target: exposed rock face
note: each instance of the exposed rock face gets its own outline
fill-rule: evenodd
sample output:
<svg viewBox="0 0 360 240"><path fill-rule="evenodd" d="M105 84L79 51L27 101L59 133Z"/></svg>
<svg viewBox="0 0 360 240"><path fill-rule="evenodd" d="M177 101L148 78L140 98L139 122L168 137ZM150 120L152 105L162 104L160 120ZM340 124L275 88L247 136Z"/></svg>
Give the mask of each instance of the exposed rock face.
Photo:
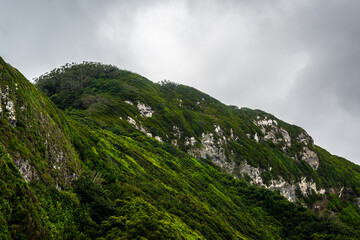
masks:
<svg viewBox="0 0 360 240"><path fill-rule="evenodd" d="M179 106L182 107L182 104L183 100L181 99L177 99L178 103L179 101Z"/></svg>
<svg viewBox="0 0 360 240"><path fill-rule="evenodd" d="M244 161L240 166L240 171L244 177L247 175L251 178L251 184L255 184L262 187L275 191L279 191L281 195L288 199L290 201L295 202L296 198L295 193L295 186L292 185L285 181L281 178L278 180L271 180L271 184L268 186L263 183L263 180L260 175L264 171L260 169L253 167L246 162L248 161Z"/></svg>
<svg viewBox="0 0 360 240"><path fill-rule="evenodd" d="M138 127L135 120L133 118L129 117L128 117L127 121L137 129L138 129Z"/></svg>
<svg viewBox="0 0 360 240"><path fill-rule="evenodd" d="M304 147L301 153L301 160L305 161L315 170L317 170L319 166L319 161L318 157L315 152L311 151L308 147Z"/></svg>
<svg viewBox="0 0 360 240"><path fill-rule="evenodd" d="M341 198L343 194L344 186L343 186L340 191L339 194L339 198Z"/></svg>
<svg viewBox="0 0 360 240"><path fill-rule="evenodd" d="M188 138L190 137L185 137L185 143L184 141L185 146L189 146L187 145L194 146L196 142L196 141L195 137L192 137Z"/></svg>
<svg viewBox="0 0 360 240"><path fill-rule="evenodd" d="M227 140L222 129L221 129L220 125L218 126L219 125L214 125L214 130L216 134L218 137L217 145L218 144L220 146L226 146L227 142Z"/></svg>
<svg viewBox="0 0 360 240"><path fill-rule="evenodd" d="M135 119L132 118L128 116L128 120L127 118L128 123L132 125L138 130L139 130L145 134L149 137L153 137L153 134L147 131L142 125L138 125ZM162 138L159 136L155 136L154 139L160 142L163 142Z"/></svg>
<svg viewBox="0 0 360 240"><path fill-rule="evenodd" d="M235 174L235 166L236 166L235 162L231 161L222 161L221 158L218 158L214 160L213 159L213 163L217 165L223 170L227 172L232 175ZM236 179L236 176L235 177Z"/></svg>
<svg viewBox="0 0 360 240"><path fill-rule="evenodd" d="M14 143L5 151L17 167L25 182L38 181L40 178L48 184L53 184L59 187L63 187L69 184L76 174L81 172L78 157L70 142L70 138L66 134L64 124L62 127L61 115L54 114L54 110L50 103L50 100L44 99L37 89L13 69L10 66L7 70L14 74L4 74L0 70L0 117L6 118L9 124L13 126L12 133L8 135L8 140ZM41 162L33 160L35 155L40 159L41 157ZM21 121L23 124L20 130L17 125ZM7 135L8 128L2 132ZM31 134L23 136L24 132ZM9 146L7 141L4 145ZM34 101L34 96L38 97Z"/></svg>
<svg viewBox="0 0 360 240"><path fill-rule="evenodd" d="M163 142L162 138L158 136L155 136L155 140L160 141L158 142Z"/></svg>
<svg viewBox="0 0 360 240"><path fill-rule="evenodd" d="M39 178L37 173L35 169L30 165L29 161L28 161L21 159L17 159L19 160L14 160L14 164L18 167L20 173L25 181L28 183L32 180L38 180Z"/></svg>
<svg viewBox="0 0 360 240"><path fill-rule="evenodd" d="M178 126L174 125L172 129L173 131L173 135L174 139L171 140L171 144L175 146L175 147L179 147L179 146L178 142L181 137L181 134L180 130ZM188 142L187 138L185 142Z"/></svg>
<svg viewBox="0 0 360 240"><path fill-rule="evenodd" d="M152 117L152 116L154 112L150 106L146 106L145 104L139 102L137 105L137 109L138 108L140 112L142 117Z"/></svg>
<svg viewBox="0 0 360 240"><path fill-rule="evenodd" d="M259 168L256 168L248 164L247 161L244 161L240 166L240 171L245 177L245 174L249 175L250 179L251 177L251 181L250 183L258 185L263 185L263 181L261 177L260 176L261 172Z"/></svg>
<svg viewBox="0 0 360 240"><path fill-rule="evenodd" d="M61 164L64 158L64 154L63 151L59 150L57 151L53 150L52 153L54 157L53 169L61 169Z"/></svg>
<svg viewBox="0 0 360 240"><path fill-rule="evenodd" d="M238 139L234 135L233 130L230 128L230 137L227 139L220 125L214 125L214 133L202 133L200 141L200 147L196 146L197 141L195 137L185 137L184 145L192 147L187 152L196 157L201 158L205 158L209 157L213 163L219 166L225 171L235 176L240 173L244 178L247 174L251 179L250 183L278 192L290 201L296 202L296 189L299 189L302 194L306 196L314 192L317 194L325 194L325 189L317 190L317 187L313 180L304 177L298 182L289 182L280 177L271 180L265 184L260 174L267 170L257 168L249 165L245 159L240 165L235 163L231 158L231 154L227 156L225 150L228 141ZM246 135L258 142L270 140L275 144L281 144L284 155L289 151L293 144L292 140L300 142L304 145L296 160L306 161L315 171L319 166L319 161L316 153L309 148L313 145L311 137L304 132L295 137L290 136L289 132L280 126L276 120L266 118L262 119L258 116L254 123L259 126L262 134L255 133L253 137L249 134ZM175 137L180 140L180 132L178 127L174 126L173 129ZM175 138L172 142L176 147L178 142Z"/></svg>
<svg viewBox="0 0 360 240"><path fill-rule="evenodd" d="M8 121L12 126L16 126L16 120L15 111L15 107L14 103L10 100L8 100L6 104L6 109L9 113Z"/></svg>
<svg viewBox="0 0 360 240"><path fill-rule="evenodd" d="M81 172L78 163L74 161L76 159L75 154L71 149L70 145L67 144L67 137L61 129L57 127L56 123L46 114L40 113L37 117L39 125L43 126L39 130L39 135L41 135L44 140L45 152L45 157L48 161L49 166L51 166L52 170L50 174L53 174L54 183L58 190L65 186L64 185L68 184ZM71 167L69 165L70 162L72 162ZM34 178L30 180L38 180Z"/></svg>
<svg viewBox="0 0 360 240"><path fill-rule="evenodd" d="M296 140L300 142L305 144L306 145L311 145L312 143L311 137L306 133L303 133L299 134L296 138Z"/></svg>
<svg viewBox="0 0 360 240"><path fill-rule="evenodd" d="M232 128L230 128L230 136L231 140L235 140L234 133Z"/></svg>
<svg viewBox="0 0 360 240"><path fill-rule="evenodd" d="M221 146L217 146L217 145L214 140L214 137L212 133L202 133L201 144L203 145L199 148L193 148L189 150L189 153L195 157L203 158L210 157L214 163L222 167L222 165L226 164L226 156L224 150ZM195 138L191 137L190 142L186 140L185 145L189 145L188 142L193 146L196 143L191 141L191 140L195 140Z"/></svg>
<svg viewBox="0 0 360 240"><path fill-rule="evenodd" d="M223 131L221 129L220 125L214 125L215 129L214 130L217 135L222 136L223 136Z"/></svg>
<svg viewBox="0 0 360 240"><path fill-rule="evenodd" d="M278 126L278 122L275 120L269 119L268 120L266 116L263 120L258 115L257 120L254 120L255 125L261 127L261 131L264 137L260 138L256 133L254 136L254 140L257 142L271 140L274 144L285 143L281 150L286 154L292 145L291 137L289 133L284 129ZM315 170L317 170L319 166L319 161L318 157L314 151L310 150L308 146L312 146L312 138L306 133L304 132L295 137L296 141L304 144L305 146L299 154L300 155L300 159L306 162ZM299 159L295 155L295 159Z"/></svg>
<svg viewBox="0 0 360 240"><path fill-rule="evenodd" d="M15 127L17 122L16 116L15 105L14 101L11 99L10 95L11 89L6 85L4 90L3 91L0 89L1 100L0 105L0 113L3 112L3 107L2 109L1 105L4 105L7 113L8 113L8 121L11 125Z"/></svg>
<svg viewBox="0 0 360 240"><path fill-rule="evenodd" d="M307 181L306 177L302 178L301 182L297 183L290 183L286 181L281 177L277 180L272 179L269 185L264 184L262 177L261 179L261 174L264 170L257 168L253 167L245 161L240 165L240 172L244 175L242 176L248 175L251 179L251 184L255 184L259 186L264 187L270 190L277 191L286 198L290 201L295 202L296 200L296 196L295 191L298 186L304 197L312 193L313 190L316 193L324 194L326 189L320 189L318 192L316 185L313 181Z"/></svg>
<svg viewBox="0 0 360 240"><path fill-rule="evenodd" d="M185 146L192 146L188 153L195 157L200 158L205 158L209 157L213 163L221 167L225 171L231 173L229 174L234 174L235 164L234 162L228 159L225 153L224 147L227 143L227 140L220 126L216 125L214 127L214 131L217 136L217 142L213 133L203 133L200 140L201 146L198 148L194 147L197 140L193 137L188 138L187 136L185 139ZM231 138L235 138L233 134L232 134Z"/></svg>
<svg viewBox="0 0 360 240"><path fill-rule="evenodd" d="M295 202L296 200L296 196L295 192L296 186L285 181L281 178L278 180L271 180L271 185L267 187L268 186L264 186L267 188L274 191L279 191L279 193L287 199L292 202Z"/></svg>
<svg viewBox="0 0 360 240"><path fill-rule="evenodd" d="M286 145L283 148L284 153L286 151L288 147L291 147L291 138L288 132L284 129L278 126L278 122L275 120L269 119L268 120L266 116L264 119L260 119L259 115L256 120L254 120L255 125L261 127L261 131L263 135L263 139L260 139L257 134L255 134L254 139L257 143L261 140L268 141L266 140L270 140L274 143L277 144L282 142Z"/></svg>
<svg viewBox="0 0 360 240"><path fill-rule="evenodd" d="M176 139L172 139L171 142L171 144L175 146L176 147L180 146L178 144L178 140Z"/></svg>
<svg viewBox="0 0 360 240"><path fill-rule="evenodd" d="M146 131L146 130L142 125L138 125L135 119L132 118L128 116L128 120L127 118L128 123L129 123L134 126L137 130L139 130L145 134L150 137L152 137L152 134Z"/></svg>
<svg viewBox="0 0 360 240"><path fill-rule="evenodd" d="M310 181L306 181L306 177L303 177L300 183L298 183L298 185L303 195L306 196L309 194L313 193L311 192L313 191L318 194L325 194L325 189L323 189L317 190L316 183L314 183L311 179Z"/></svg>
<svg viewBox="0 0 360 240"><path fill-rule="evenodd" d="M255 133L254 138L254 139L258 144L259 142L259 138L257 134L258 133ZM247 137L250 137L250 133L249 136Z"/></svg>
<svg viewBox="0 0 360 240"><path fill-rule="evenodd" d="M291 147L291 138L289 134L285 129L281 128L279 130L281 134L283 137L283 139L287 147Z"/></svg>
<svg viewBox="0 0 360 240"><path fill-rule="evenodd" d="M251 183L278 192L290 201L295 202L296 200L296 189L299 188L302 194L305 196L314 192L322 194L325 193L324 188L318 191L316 185L312 180L308 180L304 177L300 182L287 182L281 176L277 179L271 179L267 186L261 177L261 175L265 170L254 167L248 164L246 160L236 167L236 163L227 157L224 150L227 144L227 140L224 133L219 125L214 125L214 132L216 136L216 139L213 133L202 133L201 140L200 138L201 147L195 147L196 140L195 137L186 137L184 144L191 147L188 152L195 157L204 158L210 157L214 164L218 165L224 170L231 174L235 174L233 170L238 169L237 171L245 177L247 175L251 178ZM275 120L265 118L264 120L259 118L255 122L256 126L260 126L263 136L260 136L256 133L253 138L257 142L269 140L276 144L283 143L283 148L282 149L284 153L291 147L292 143L290 134L284 129L278 126L278 122ZM317 169L319 165L318 158L315 152L311 151L308 146L312 145L311 138L305 133L301 133L296 139L297 141L302 142L305 146L300 154L301 160L306 161L312 168ZM174 126L174 136L179 137L180 135L176 126ZM236 139L231 128L230 133L230 139ZM174 146L177 142L173 141Z"/></svg>

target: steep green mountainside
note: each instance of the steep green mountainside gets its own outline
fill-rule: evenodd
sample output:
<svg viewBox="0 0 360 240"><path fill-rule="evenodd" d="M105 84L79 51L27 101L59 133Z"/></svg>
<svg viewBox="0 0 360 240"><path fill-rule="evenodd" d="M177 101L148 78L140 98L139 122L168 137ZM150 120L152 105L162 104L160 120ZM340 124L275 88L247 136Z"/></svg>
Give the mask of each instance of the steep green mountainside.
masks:
<svg viewBox="0 0 360 240"><path fill-rule="evenodd" d="M0 71L1 91L1 152L0 239L358 239L360 235L360 210L357 206L359 167L316 146L303 129L287 124L264 112L224 105L209 96L191 88L169 82L156 84L136 74L111 66L94 63L72 64L55 70L39 78L36 84L49 98L44 95L18 72L1 59Z"/></svg>
<svg viewBox="0 0 360 240"><path fill-rule="evenodd" d="M315 194L331 193L351 197L359 197L360 167L344 159L332 155L314 144L312 138L301 128L284 122L265 112L232 106L226 106L215 99L195 89L166 81L156 84L134 73L119 70L115 67L93 63L67 65L39 78L36 83L57 105L76 119L82 121L88 119L86 125L99 127L119 135L129 135L141 132L161 142L169 143L197 158L207 158L227 172L238 178L244 177L252 183L279 191L288 199L293 201Z"/></svg>
<svg viewBox="0 0 360 240"><path fill-rule="evenodd" d="M43 181L48 184L54 184L59 188L69 184L76 175L80 173L80 162L70 140L70 134L71 129L67 122L65 117L61 111L36 87L27 80L18 71L7 64L0 57L0 86L1 102L0 106L1 122L1 147L14 162L20 170L29 173L24 177L25 181L29 182L34 179Z"/></svg>
<svg viewBox="0 0 360 240"><path fill-rule="evenodd" d="M1 233L18 232L31 237L43 237L47 235L44 226L44 220L46 216L41 210L33 191L29 188L27 183L38 181L50 186L54 186L59 189L70 185L73 179L81 173L81 163L70 140L70 129L65 117L57 107L36 87L25 79L23 75L0 58L0 123L0 164L1 168L0 179L0 206L1 212L0 217ZM9 223L8 229L4 223Z"/></svg>

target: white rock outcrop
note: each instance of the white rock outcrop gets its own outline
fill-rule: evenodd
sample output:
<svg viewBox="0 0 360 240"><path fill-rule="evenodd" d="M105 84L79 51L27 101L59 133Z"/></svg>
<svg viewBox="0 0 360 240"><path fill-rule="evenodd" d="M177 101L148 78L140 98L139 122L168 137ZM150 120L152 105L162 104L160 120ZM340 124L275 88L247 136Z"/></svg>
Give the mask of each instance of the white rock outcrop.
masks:
<svg viewBox="0 0 360 240"><path fill-rule="evenodd" d="M174 139L171 140L171 144L175 146L175 147L179 147L178 142L178 141L181 137L181 132L178 126L174 125L172 129L173 131L173 135ZM185 140L185 142L188 142L188 140Z"/></svg>
<svg viewBox="0 0 360 240"><path fill-rule="evenodd" d="M245 176L245 174L249 175L249 176L251 179L251 184L255 184L261 186L265 185L264 184L262 179L260 176L260 175L262 171L258 168L252 166L247 163L247 161L243 161L239 168L243 176Z"/></svg>
<svg viewBox="0 0 360 240"><path fill-rule="evenodd" d="M230 138L233 140L235 140L234 133L232 128L230 128Z"/></svg>
<svg viewBox="0 0 360 240"><path fill-rule="evenodd" d="M138 110L139 109L141 116L146 118L148 117L152 117L152 116L154 112L150 106L146 106L145 104L139 102L137 105Z"/></svg>
<svg viewBox="0 0 360 240"><path fill-rule="evenodd" d="M174 137L179 138L181 137L181 133L179 127L175 125L174 125L172 129L173 129L174 135Z"/></svg>
<svg viewBox="0 0 360 240"><path fill-rule="evenodd" d="M215 130L214 128L214 130L217 135L222 136L223 136L223 132L220 126L221 125L214 125Z"/></svg>
<svg viewBox="0 0 360 240"><path fill-rule="evenodd" d="M183 100L181 99L177 99L178 103L179 101L179 106L182 107L182 104Z"/></svg>
<svg viewBox="0 0 360 240"><path fill-rule="evenodd" d="M128 123L132 125L138 130L142 132L147 136L149 137L153 137L153 134L147 131L142 125L138 125L135 119L134 119L129 116L128 115L128 120L127 118ZM155 136L154 139L160 142L163 142L162 138L159 136Z"/></svg>
<svg viewBox="0 0 360 240"><path fill-rule="evenodd" d="M18 167L20 173L25 181L28 183L33 180L38 180L39 178L37 173L35 169L30 165L29 161L28 161L21 159L17 159L19 160L14 160L14 164Z"/></svg>
<svg viewBox="0 0 360 240"><path fill-rule="evenodd" d="M315 170L317 170L319 166L319 161L318 157L315 152L311 150L307 147L304 147L301 153L301 160L302 160L306 162Z"/></svg>
<svg viewBox="0 0 360 240"><path fill-rule="evenodd" d="M16 122L15 107L14 103L10 100L8 100L5 107L9 114L8 119L8 121L11 125L16 126Z"/></svg>
<svg viewBox="0 0 360 240"><path fill-rule="evenodd" d="M283 151L286 152L287 148L291 147L291 138L288 132L284 129L278 126L278 122L275 120L269 119L266 117L263 119L260 118L260 116L257 116L257 120L254 120L255 125L261 127L261 131L263 135L263 139L260 138L257 134L258 133L255 134L254 139L256 142L260 142L262 140L266 141L269 140L276 144L282 142L286 145L283 147Z"/></svg>
<svg viewBox="0 0 360 240"><path fill-rule="evenodd" d="M299 134L296 138L296 140L300 142L305 144L306 145L310 145L312 141L311 142L311 137L306 133L302 132L304 133Z"/></svg>
<svg viewBox="0 0 360 240"><path fill-rule="evenodd" d="M196 141L195 137L192 137L188 138L190 137L185 137L185 143L184 141L185 146L189 146L187 145L194 146L196 142Z"/></svg>
<svg viewBox="0 0 360 240"><path fill-rule="evenodd" d="M284 129L278 126L278 122L276 120L268 119L266 116L263 120L259 117L261 116L257 116L257 120L254 120L255 125L261 127L261 131L264 136L262 138L257 135L257 132L254 136L254 140L257 142L271 140L274 144L284 143L284 147L283 145L282 150L285 154L292 145L291 138L290 134ZM319 166L319 161L318 157L314 151L310 150L308 146L312 146L312 140L310 136L306 132L302 132L296 137L296 141L303 143L305 145L299 154L300 157L295 156L294 159L301 160L306 162L315 170L317 170Z"/></svg>
<svg viewBox="0 0 360 240"><path fill-rule="evenodd" d="M259 138L257 133L255 133L254 138L254 139L258 144L259 142Z"/></svg>
<svg viewBox="0 0 360 240"><path fill-rule="evenodd" d="M159 136L155 136L155 140L160 141L158 142L163 142L162 138Z"/></svg>
<svg viewBox="0 0 360 240"><path fill-rule="evenodd" d="M271 182L270 186L264 186L270 190L277 191L283 196L287 199L292 202L295 202L296 200L296 193L295 195L296 186L285 181L281 178L278 180L271 180Z"/></svg>
<svg viewBox="0 0 360 240"><path fill-rule="evenodd" d="M176 139L172 139L171 142L171 144L175 146L175 147L179 147L178 142L178 140Z"/></svg>
<svg viewBox="0 0 360 240"><path fill-rule="evenodd" d="M317 194L323 194L325 193L325 189L323 189L317 190L316 183L315 183L311 180L307 181L306 179L308 178L304 177L303 177L298 185L303 195L306 196L313 193L311 192L313 191Z"/></svg>
<svg viewBox="0 0 360 240"><path fill-rule="evenodd" d="M146 130L142 125L138 125L135 119L134 119L129 116L128 117L127 121L132 125L138 130L139 130L145 134L150 137L152 137L152 134L146 131Z"/></svg>
<svg viewBox="0 0 360 240"><path fill-rule="evenodd" d="M243 176L248 175L252 181L250 183L266 188L270 190L277 191L283 196L290 201L295 202L296 200L296 196L295 192L298 186L303 195L306 196L312 193L313 190L316 194L324 194L326 189L317 190L316 184L311 180L307 181L306 177L302 177L301 182L295 183L291 183L286 181L281 177L277 180L272 179L269 185L264 184L262 177L261 179L261 174L264 170L252 166L247 163L247 161L243 161L239 168L239 169Z"/></svg>
<svg viewBox="0 0 360 240"><path fill-rule="evenodd" d="M210 157L213 162L223 168L227 164L226 157L224 149L220 146L217 146L214 139L214 135L211 133L202 133L201 142L201 147L199 148L193 148L189 150L189 154L193 155L194 157L205 158ZM188 138L185 142L185 145L189 145L189 141ZM191 139L194 137L190 138Z"/></svg>
<svg viewBox="0 0 360 240"><path fill-rule="evenodd" d="M133 118L129 117L128 117L127 121L136 128L138 128L138 127L135 120Z"/></svg>
<svg viewBox="0 0 360 240"><path fill-rule="evenodd" d="M0 103L0 112L3 112L3 108L1 106L2 104L5 105L5 108L8 114L8 121L11 125L15 127L17 122L16 116L15 105L14 101L11 99L10 98L10 90L9 86L5 86L5 90L1 91L1 88L0 91L1 98Z"/></svg>

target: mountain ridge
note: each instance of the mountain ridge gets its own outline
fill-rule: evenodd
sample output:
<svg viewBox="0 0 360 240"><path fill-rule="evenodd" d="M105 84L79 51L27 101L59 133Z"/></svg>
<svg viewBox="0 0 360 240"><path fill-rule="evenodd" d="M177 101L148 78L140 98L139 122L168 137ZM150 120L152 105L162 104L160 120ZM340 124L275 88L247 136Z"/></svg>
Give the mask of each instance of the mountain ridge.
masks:
<svg viewBox="0 0 360 240"><path fill-rule="evenodd" d="M22 193L26 200L7 208L1 206L1 212L7 212L5 220L0 218L4 229L2 239L36 238L91 239L134 239L142 237L149 239L333 239L356 239L359 235L360 210L357 204L359 193L359 166L337 157L314 145L312 140L303 129L286 123L262 111L223 105L217 100L195 89L170 82L154 83L139 75L100 63L85 62L81 64L68 64L38 78L36 84L49 98L45 96L18 73L5 77L11 67L3 62L1 66L1 90L7 85L12 93L16 93L16 86L2 80L7 78L18 83L21 92L13 98L16 120L14 125L11 111L6 110L1 118L6 129L2 131L14 144L4 144L4 150L12 154L3 155L3 166L16 162L16 151L23 157L25 150L21 151L20 136L29 137L42 136L34 145L26 145L27 151L44 153L38 158L29 155L29 168L13 167L13 173L7 173L29 191ZM28 228L29 223L19 221L19 215L11 213L23 209L23 205L30 206L29 215L33 217L35 224ZM292 197L293 203L280 196L277 192L266 190L271 185L283 195ZM0 203L11 203L11 193L2 194ZM60 160L50 152L63 148L64 155ZM26 124L21 123L26 116L21 111L24 102L28 103ZM52 128L36 132L28 132L37 126L44 129L53 122ZM33 169L37 171L39 178L26 178ZM42 112L46 120L37 122ZM0 183L11 186L3 177ZM4 191L12 191L10 187L3 187ZM5 110L7 105L3 100L2 105ZM26 85L27 92L21 90Z"/></svg>
<svg viewBox="0 0 360 240"><path fill-rule="evenodd" d="M174 145L196 157L204 158L208 156L217 164L235 176L248 174L254 183L267 187L271 183L268 181L264 182L259 174L268 175L265 171L269 162L260 158L270 159L257 153L249 159L245 159L248 152L238 153L242 146L252 146L254 141L263 145L267 144L263 150L263 155L274 154L280 155L275 150L280 150L280 154L286 155L287 159L281 159L277 157L282 163L278 161L270 164L272 168L279 171L274 176L271 190L281 190L284 184L288 188L283 191L283 195L292 201L296 201L295 192L298 186L304 195L313 191L324 193L322 186L328 182L321 183L316 173L320 165L320 161L311 137L300 127L288 124L261 110L251 110L247 108L228 107L210 96L192 88L167 81L155 84L136 74L139 78L136 83L124 82L118 82L116 92L110 89L112 96L106 100L112 102L113 110L117 108L129 113L123 114L119 112L121 120L116 122L123 125L128 123L148 136L152 136L161 141L165 141ZM85 97L101 97L107 99L103 94L97 95L93 85L91 90L86 87L82 91L88 92ZM54 78L57 73L54 71L48 75L44 75L37 80L37 85L41 87L43 79ZM112 66L112 74L117 73L119 78L120 74L131 76L132 72L120 71ZM137 95L126 94L117 92L130 87ZM82 65L64 66L61 70L65 72ZM74 106L84 101L83 96L73 102ZM229 150L227 142L232 140L232 145L238 145ZM293 180L295 171L304 173ZM306 161L313 171L300 164ZM261 147L257 144L253 146L258 152ZM60 90L57 94L48 96L53 98L62 93ZM233 172L235 167L244 169L237 172ZM50 88L46 86L41 88L46 92ZM291 172L283 165L285 164L292 168ZM221 114L221 119L217 119L217 114ZM222 131L223 125L229 125ZM331 185L326 187L343 187ZM116 103L123 102L121 106ZM282 185L279 189L276 185ZM236 137L240 143L235 141ZM297 183L292 184L295 179ZM146 85L146 90L142 88ZM234 163L235 159L239 163ZM255 156L258 160L254 161Z"/></svg>

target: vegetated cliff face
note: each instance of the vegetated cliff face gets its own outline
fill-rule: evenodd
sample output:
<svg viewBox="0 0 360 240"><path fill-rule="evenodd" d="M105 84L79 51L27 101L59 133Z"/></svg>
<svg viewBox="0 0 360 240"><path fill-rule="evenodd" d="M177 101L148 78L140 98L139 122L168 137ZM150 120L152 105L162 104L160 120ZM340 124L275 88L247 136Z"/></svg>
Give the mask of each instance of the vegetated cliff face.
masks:
<svg viewBox="0 0 360 240"><path fill-rule="evenodd" d="M48 100L39 89L30 83L15 69L0 59L0 101L1 132L2 136L0 144L6 149L7 153L18 168L24 180L29 183L33 180L42 181L52 184L59 188L66 186L81 172L79 162L74 150L70 142L69 129L62 114L52 102Z"/></svg>
<svg viewBox="0 0 360 240"><path fill-rule="evenodd" d="M58 109L37 87L32 84L17 70L8 64L0 56L0 187L0 239L53 239L48 217L40 205L39 199L43 196L36 195L34 189L28 188L30 184L42 183L49 188L62 189L69 186L72 180L82 172L80 162L70 141L69 128L62 113Z"/></svg>
<svg viewBox="0 0 360 240"><path fill-rule="evenodd" d="M314 194L321 195L328 193L340 194L340 189L347 189L346 192L352 192L355 186L354 182L346 179L351 173L355 174L354 165L343 159L332 156L313 144L312 138L301 128L284 122L271 115L261 111L225 105L198 90L188 87L165 81L159 84L155 84L137 75L124 71L117 71L116 68L107 67L107 74L118 80L105 80L98 74L94 72L86 81L79 79L82 85L75 90L68 86L63 88L55 86L52 81L57 77L62 79L62 84L66 84L67 74L80 66L75 64L73 67L66 67L43 76L37 80L37 85L53 99L57 100L61 96L66 96L69 89L75 93L67 107L79 108L87 111L95 122L101 122L108 121L108 111L112 112L113 119L110 125L121 127L125 129L132 128L161 142L169 143L199 159L209 158L215 164L236 178L246 178L250 183L276 191L292 202ZM84 104L86 99L103 99L93 101L89 104ZM343 171L337 172L336 167L340 165ZM58 72L63 72L62 78ZM333 180L328 180L331 175Z"/></svg>
<svg viewBox="0 0 360 240"><path fill-rule="evenodd" d="M223 130L221 126L215 124L213 128L196 136L188 136L182 137L183 133L177 125L173 125L171 135L166 137L170 143L177 147L182 146L186 148L188 153L197 158L210 158L212 162L220 167L225 171L231 174L235 177L250 177L250 183L273 190L278 191L290 201L295 202L297 198L295 193L298 188L303 196L307 196L310 194L325 194L325 189L317 185L311 177L303 176L297 179L285 181L281 175L272 174L273 178L269 182L265 183L261 175L265 172L271 172L273 166L269 165L265 168L254 167L249 164L245 157L240 163L235 161L237 149L229 150L228 144L239 141L240 137L235 134L232 128ZM260 144L264 142L269 142L275 145L281 152L295 163L302 161L307 163L315 172L319 166L319 159L314 150L315 147L312 139L305 131L299 128L297 134L291 134L278 124L277 120L269 118L267 114L258 114L251 124L257 130L254 134L246 133L246 137ZM153 137L162 143L162 138L154 135L141 125L141 118L147 118L152 116L155 112L150 106L146 106L139 101L136 105L140 113L139 118L139 124L136 120L129 116L126 121L149 137ZM135 105L131 101L127 100L125 102L131 105ZM230 131L230 135L225 133ZM199 101L195 104L200 105Z"/></svg>
<svg viewBox="0 0 360 240"><path fill-rule="evenodd" d="M250 178L250 183L273 190L278 191L290 201L295 202L297 198L295 193L298 188L302 195L306 196L310 194L325 194L325 189L318 187L312 178L304 176L293 181L285 181L282 176L278 176L274 174L272 179L265 183L261 175L266 171L271 173L272 167L270 164L267 168L252 167L245 158L240 164L235 162L235 154L236 150L231 152L228 156L225 153L229 142L240 138L234 134L232 129L230 129L230 136L225 136L220 126L214 124L214 132L218 139L215 142L213 133L202 133L202 137L199 140L201 144L199 148L193 147L188 152L194 156L203 158L210 157L215 164L236 177L240 176ZM291 158L296 162L303 161L307 163L314 171L319 167L319 159L316 153L309 149L314 149L313 141L309 135L303 130L299 130L301 134L295 135L290 135L287 130L279 126L277 120L268 118L268 116L261 116L257 115L253 122L255 126L260 128L260 133L257 132L253 135L247 132L246 136L258 143L269 141L275 145L284 154ZM292 151L292 141L301 146L298 151ZM193 140L191 146L195 146L196 140L192 136Z"/></svg>

